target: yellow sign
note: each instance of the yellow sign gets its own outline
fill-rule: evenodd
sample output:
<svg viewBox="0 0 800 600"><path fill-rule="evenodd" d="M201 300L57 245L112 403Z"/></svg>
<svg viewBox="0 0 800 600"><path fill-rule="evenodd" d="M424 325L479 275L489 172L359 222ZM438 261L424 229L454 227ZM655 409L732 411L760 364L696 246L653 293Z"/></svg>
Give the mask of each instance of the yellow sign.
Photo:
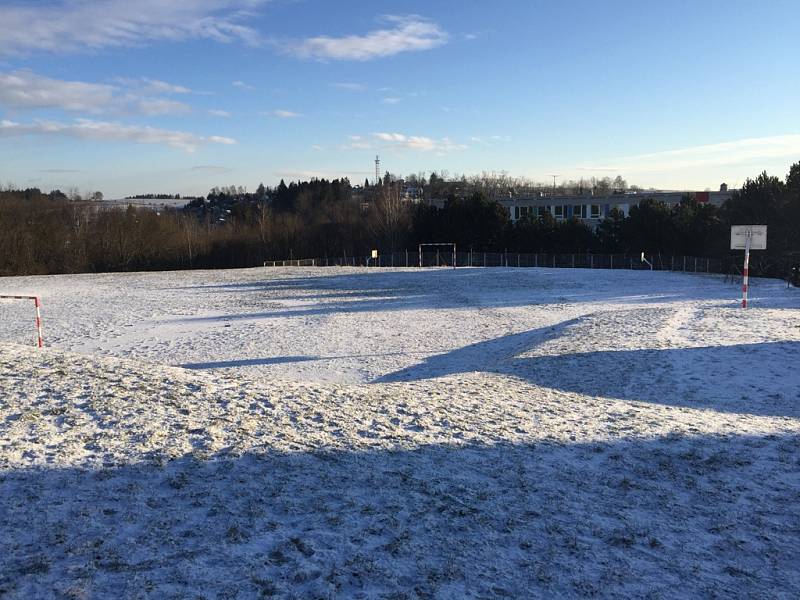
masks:
<svg viewBox="0 0 800 600"><path fill-rule="evenodd" d="M372 250L371 258L376 259L378 258L378 250Z"/></svg>

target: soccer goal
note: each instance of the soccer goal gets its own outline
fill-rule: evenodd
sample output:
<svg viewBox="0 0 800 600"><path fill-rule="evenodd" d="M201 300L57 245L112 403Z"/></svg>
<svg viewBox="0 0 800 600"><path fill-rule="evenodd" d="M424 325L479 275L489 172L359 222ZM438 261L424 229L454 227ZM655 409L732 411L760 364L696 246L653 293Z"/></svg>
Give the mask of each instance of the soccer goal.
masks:
<svg viewBox="0 0 800 600"><path fill-rule="evenodd" d="M450 260L452 267L456 269L457 263L457 251L455 243L424 243L419 245L419 267L424 267L424 248L436 248L436 261L435 266L448 266L448 260Z"/></svg>
<svg viewBox="0 0 800 600"><path fill-rule="evenodd" d="M34 302L35 314L35 323L37 334L37 344L39 348L43 347L42 323L40 310L41 304L41 299L37 296L2 295L0 295L0 300L31 300Z"/></svg>

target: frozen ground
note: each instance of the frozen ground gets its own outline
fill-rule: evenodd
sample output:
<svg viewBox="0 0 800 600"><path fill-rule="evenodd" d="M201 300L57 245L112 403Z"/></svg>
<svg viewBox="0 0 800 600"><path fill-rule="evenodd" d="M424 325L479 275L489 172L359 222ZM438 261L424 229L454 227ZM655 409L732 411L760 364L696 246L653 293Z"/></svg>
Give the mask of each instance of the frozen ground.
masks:
<svg viewBox="0 0 800 600"><path fill-rule="evenodd" d="M261 269L253 270L0 279L0 293L41 293L47 350L33 349L32 305L0 303L0 597L268 597L459 598L580 596L719 597L798 597L800 581L800 293L772 280L755 280L753 309L737 309L737 289L716 277L625 271L474 269L455 270Z"/></svg>

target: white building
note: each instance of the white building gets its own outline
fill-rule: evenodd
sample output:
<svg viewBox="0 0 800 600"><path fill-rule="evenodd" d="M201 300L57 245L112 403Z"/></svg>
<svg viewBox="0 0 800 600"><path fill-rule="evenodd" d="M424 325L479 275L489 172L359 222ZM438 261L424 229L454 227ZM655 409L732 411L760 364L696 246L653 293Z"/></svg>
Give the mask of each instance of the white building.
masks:
<svg viewBox="0 0 800 600"><path fill-rule="evenodd" d="M522 197L501 197L496 200L508 210L510 219L514 221L530 216L534 218L549 213L557 220L567 220L574 217L594 226L609 216L613 209L620 210L627 218L631 207L647 199L663 202L668 205L678 204L688 192L680 191L657 191L653 192L635 192L615 193L604 196L586 195L582 196L570 195L545 195ZM731 197L734 191L728 191L727 186L721 186L721 191L717 192L706 191L693 193L698 202L720 206ZM431 200L431 204L443 208L445 200Z"/></svg>

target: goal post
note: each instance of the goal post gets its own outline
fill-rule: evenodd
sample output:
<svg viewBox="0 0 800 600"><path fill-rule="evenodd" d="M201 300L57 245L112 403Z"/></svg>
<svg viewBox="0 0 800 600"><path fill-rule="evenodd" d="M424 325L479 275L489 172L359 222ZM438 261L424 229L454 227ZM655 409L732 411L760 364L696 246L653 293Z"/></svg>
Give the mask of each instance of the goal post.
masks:
<svg viewBox="0 0 800 600"><path fill-rule="evenodd" d="M429 247L436 248L437 252L437 258L436 265L438 268L439 264L440 248L444 247L446 249L452 249L452 264L453 268L457 268L457 248L456 243L423 243L419 245L419 267L421 268L424 266L423 249Z"/></svg>
<svg viewBox="0 0 800 600"><path fill-rule="evenodd" d="M35 309L35 322L37 333L37 344L39 348L43 348L42 324L40 311L41 305L41 301L39 296L8 295L0 295L0 299L21 300L33 300Z"/></svg>

